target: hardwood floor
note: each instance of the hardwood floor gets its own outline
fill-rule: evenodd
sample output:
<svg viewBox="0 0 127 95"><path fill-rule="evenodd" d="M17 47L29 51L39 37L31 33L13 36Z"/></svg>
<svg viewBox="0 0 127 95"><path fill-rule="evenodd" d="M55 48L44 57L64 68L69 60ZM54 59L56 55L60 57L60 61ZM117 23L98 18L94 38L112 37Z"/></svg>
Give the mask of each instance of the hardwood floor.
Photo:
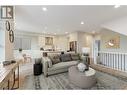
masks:
<svg viewBox="0 0 127 95"><path fill-rule="evenodd" d="M25 83L25 79L28 75L32 75L33 73L33 67L34 61L33 59L31 63L24 63L20 64L20 87L23 87L21 86Z"/></svg>

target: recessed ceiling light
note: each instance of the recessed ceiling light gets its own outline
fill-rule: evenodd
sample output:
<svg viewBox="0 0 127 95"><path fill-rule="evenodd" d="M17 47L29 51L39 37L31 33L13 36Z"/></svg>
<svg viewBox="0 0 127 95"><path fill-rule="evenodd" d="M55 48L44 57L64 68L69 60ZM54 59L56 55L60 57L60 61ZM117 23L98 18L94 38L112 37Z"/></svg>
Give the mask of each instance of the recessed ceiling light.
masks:
<svg viewBox="0 0 127 95"><path fill-rule="evenodd" d="M47 11L47 8L46 7L42 7L43 12L44 11Z"/></svg>
<svg viewBox="0 0 127 95"><path fill-rule="evenodd" d="M84 23L82 20L80 24L83 25Z"/></svg>
<svg viewBox="0 0 127 95"><path fill-rule="evenodd" d="M68 34L68 32L65 32L65 34Z"/></svg>
<svg viewBox="0 0 127 95"><path fill-rule="evenodd" d="M114 8L119 8L121 6L119 5L115 5Z"/></svg>

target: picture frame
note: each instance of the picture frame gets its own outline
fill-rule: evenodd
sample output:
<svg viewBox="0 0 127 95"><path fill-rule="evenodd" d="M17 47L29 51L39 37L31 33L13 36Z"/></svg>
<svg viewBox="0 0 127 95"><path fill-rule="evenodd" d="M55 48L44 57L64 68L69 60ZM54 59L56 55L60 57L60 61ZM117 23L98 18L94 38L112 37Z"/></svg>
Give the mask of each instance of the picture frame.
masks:
<svg viewBox="0 0 127 95"><path fill-rule="evenodd" d="M45 37L45 45L53 45L53 37Z"/></svg>
<svg viewBox="0 0 127 95"><path fill-rule="evenodd" d="M6 21L5 26L6 26L6 30L9 31L10 31L11 26L9 21Z"/></svg>
<svg viewBox="0 0 127 95"><path fill-rule="evenodd" d="M14 41L14 34L13 30L10 30L9 33L9 39L12 44Z"/></svg>
<svg viewBox="0 0 127 95"><path fill-rule="evenodd" d="M13 11L13 6L1 6L1 19L13 19L14 14Z"/></svg>
<svg viewBox="0 0 127 95"><path fill-rule="evenodd" d="M107 40L106 44L106 48L109 48L116 49L120 48L120 36L112 36L114 37L111 37Z"/></svg>

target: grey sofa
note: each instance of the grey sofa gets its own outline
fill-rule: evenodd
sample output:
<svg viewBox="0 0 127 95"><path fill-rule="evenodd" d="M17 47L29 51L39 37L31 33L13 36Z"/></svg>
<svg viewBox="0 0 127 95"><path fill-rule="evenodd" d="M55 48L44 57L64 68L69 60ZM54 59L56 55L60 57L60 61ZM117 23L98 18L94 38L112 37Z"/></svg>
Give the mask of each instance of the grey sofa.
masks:
<svg viewBox="0 0 127 95"><path fill-rule="evenodd" d="M47 57L43 57L42 59L43 69L44 76L48 76L49 75L58 73L68 71L68 68L72 66L77 65L80 59L80 56L77 54L62 54L60 55L51 55Z"/></svg>

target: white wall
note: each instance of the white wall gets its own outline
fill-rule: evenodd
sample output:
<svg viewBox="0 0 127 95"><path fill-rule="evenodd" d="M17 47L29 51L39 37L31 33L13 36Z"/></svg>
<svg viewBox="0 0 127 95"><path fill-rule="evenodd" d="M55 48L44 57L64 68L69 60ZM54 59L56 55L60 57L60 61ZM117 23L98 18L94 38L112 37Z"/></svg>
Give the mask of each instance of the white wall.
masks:
<svg viewBox="0 0 127 95"><path fill-rule="evenodd" d="M53 37L53 45L54 47L64 51L67 51L68 49L68 45L69 41L66 35L55 36L53 35L45 35L34 33L30 33L22 31L17 31L15 35L15 37L22 38L26 38L31 39L31 49L29 50L23 50L23 52L27 54L32 56L34 58L38 56L40 56L40 47L44 47L42 48L47 49L52 48L52 45L45 45L45 37ZM18 50L15 50L14 53L15 57L18 53Z"/></svg>
<svg viewBox="0 0 127 95"><path fill-rule="evenodd" d="M85 32L72 32L74 33L70 33L68 36L69 38L69 42L73 41L77 41L77 51L78 53L82 53L82 48L84 47L88 47L92 48L92 37L93 39L92 35L89 34Z"/></svg>
<svg viewBox="0 0 127 95"><path fill-rule="evenodd" d="M78 39L78 33L76 32L72 32L74 33L70 33L68 36L69 38L69 42L73 41L77 41Z"/></svg>
<svg viewBox="0 0 127 95"><path fill-rule="evenodd" d="M9 32L5 30L5 60L11 60L15 57L13 55L14 43L11 43L9 39ZM10 20L11 26L11 28L15 33L14 28L14 21L12 20Z"/></svg>
<svg viewBox="0 0 127 95"><path fill-rule="evenodd" d="M18 38L26 38L31 40L31 49L29 50L23 50L23 52L21 52L31 56L33 58L38 58L42 56L40 50L40 48L38 42L38 35L34 33L26 33L28 32L24 33L24 31L20 31L16 30L15 37ZM19 56L19 51L18 50L14 50L14 56L16 59L18 54Z"/></svg>
<svg viewBox="0 0 127 95"><path fill-rule="evenodd" d="M38 43L38 37L32 37L31 40L31 48L32 50L36 50L40 49Z"/></svg>
<svg viewBox="0 0 127 95"><path fill-rule="evenodd" d="M42 35L38 37L38 40L39 46L44 48L45 49L52 48L52 45L45 45L45 37L53 37L53 46L56 48L54 49L64 50L62 51L67 51L68 49L68 43L69 43L68 39L66 35L61 35L57 36L49 35Z"/></svg>
<svg viewBox="0 0 127 95"><path fill-rule="evenodd" d="M30 33L30 36L27 32L26 34L21 31L20 32L22 33L17 33L16 37L26 37L31 39L31 50L40 50L40 47L43 47L45 49L52 48L52 45L45 45L45 37L53 37L53 47L54 45L55 49L58 49L64 51L70 50L69 49L69 42L73 41L77 41L77 51L78 53L82 53L82 47L88 47L92 48L92 35L88 34L84 32L74 32L67 35L61 35L57 36L51 35L44 35L40 34Z"/></svg>
<svg viewBox="0 0 127 95"><path fill-rule="evenodd" d="M120 19L113 20L102 25L102 27L106 28L115 32L117 32L121 34L127 35L127 17L122 17L124 18L118 18Z"/></svg>
<svg viewBox="0 0 127 95"><path fill-rule="evenodd" d="M45 49L52 49L53 46L51 45L45 45L45 37L53 37L53 45L55 42L55 38L54 40L55 36L51 35L38 35L38 43L39 47L43 47Z"/></svg>
<svg viewBox="0 0 127 95"><path fill-rule="evenodd" d="M88 33L80 32L78 34L78 52L81 53L82 53L82 48L85 47L90 47L91 49L92 43L92 35L86 34Z"/></svg>
<svg viewBox="0 0 127 95"><path fill-rule="evenodd" d="M4 22L0 21L0 62L4 61L5 59L5 33L3 25L3 23Z"/></svg>
<svg viewBox="0 0 127 95"><path fill-rule="evenodd" d="M1 20L0 23L0 54L1 52L0 57L0 61L8 60L12 60L14 58L13 55L13 43L10 43L9 36L9 32L7 31L6 30L5 26L6 20ZM9 20L9 21L11 25L11 29L15 32L14 29L14 21L13 20Z"/></svg>
<svg viewBox="0 0 127 95"><path fill-rule="evenodd" d="M65 35L56 36L52 35L36 34L38 33L34 34L36 33L31 33L27 34L29 33L22 31L17 31L16 35L15 36L15 37L22 38L27 38L31 39L31 50L40 50L40 47L44 47L42 48L47 49L52 48L52 45L45 45L45 37L53 37L53 46L60 49L64 51L68 50L68 44L69 42L67 36Z"/></svg>
<svg viewBox="0 0 127 95"><path fill-rule="evenodd" d="M31 50L39 50L40 49L38 43L38 35L33 35L35 34L30 33L30 35L21 31L16 31L15 37L18 38L26 38L31 40ZM22 33L17 33L20 32Z"/></svg>
<svg viewBox="0 0 127 95"><path fill-rule="evenodd" d="M58 36L54 37L54 42L55 40L54 45L55 45L57 49L62 49L60 50L65 51L69 50L68 43L69 45L69 40L67 36L65 35L61 36Z"/></svg>

